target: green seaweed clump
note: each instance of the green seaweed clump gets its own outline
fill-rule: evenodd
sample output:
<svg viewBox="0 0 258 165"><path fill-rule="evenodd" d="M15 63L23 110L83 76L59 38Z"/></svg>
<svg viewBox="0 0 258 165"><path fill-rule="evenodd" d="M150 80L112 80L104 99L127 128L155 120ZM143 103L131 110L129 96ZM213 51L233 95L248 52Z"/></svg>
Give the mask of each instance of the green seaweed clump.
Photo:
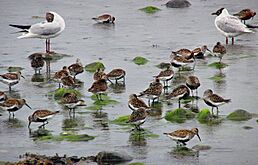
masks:
<svg viewBox="0 0 258 165"><path fill-rule="evenodd" d="M211 120L212 116L209 110L209 109L206 108L202 110L198 113L197 118L200 123L207 123Z"/></svg>
<svg viewBox="0 0 258 165"><path fill-rule="evenodd" d="M256 121L258 124L258 119Z"/></svg>
<svg viewBox="0 0 258 165"><path fill-rule="evenodd" d="M103 106L112 105L116 104L119 102L115 100L113 100L109 97L106 95L102 94L101 96L102 100L98 100L96 95L95 94L91 96L91 99L95 101L94 102L93 105L86 107L86 109L91 110L101 110Z"/></svg>
<svg viewBox="0 0 258 165"><path fill-rule="evenodd" d="M212 63L207 66L212 67L213 67L217 69L221 69L227 67L228 65L222 62L216 62Z"/></svg>
<svg viewBox="0 0 258 165"><path fill-rule="evenodd" d="M138 10L140 10L150 14L152 14L156 12L162 10L158 8L153 6L147 6L145 7Z"/></svg>
<svg viewBox="0 0 258 165"><path fill-rule="evenodd" d="M216 82L219 82L223 81L223 80L225 76L217 74L218 75L215 75L209 78L210 79Z"/></svg>
<svg viewBox="0 0 258 165"><path fill-rule="evenodd" d="M138 162L134 162L132 163L128 164L130 165L144 165L144 163Z"/></svg>
<svg viewBox="0 0 258 165"><path fill-rule="evenodd" d="M92 136L90 136L86 134L77 134L69 132L64 132L59 135L53 135L51 134L44 136L39 137L38 140L45 141L62 141L66 140L64 141L74 142L87 141L92 140L96 137Z"/></svg>
<svg viewBox="0 0 258 165"><path fill-rule="evenodd" d="M144 65L149 61L145 58L140 56L138 56L134 58L133 61L135 64L140 65Z"/></svg>
<svg viewBox="0 0 258 165"><path fill-rule="evenodd" d="M237 110L231 113L227 116L227 119L237 121L241 121L248 120L252 118L252 114L244 110L240 109Z"/></svg>
<svg viewBox="0 0 258 165"><path fill-rule="evenodd" d="M178 146L176 147L172 150L171 154L181 156L198 156L198 151L195 151L191 149L184 146Z"/></svg>
<svg viewBox="0 0 258 165"><path fill-rule="evenodd" d="M100 69L104 70L105 68L104 64L100 62L92 62L94 63L87 64L85 67L85 71L92 72L92 73L96 71L96 70L100 68Z"/></svg>
<svg viewBox="0 0 258 165"><path fill-rule="evenodd" d="M11 66L7 68L7 71L10 72L15 72L23 70L25 68L15 66Z"/></svg>
<svg viewBox="0 0 258 165"><path fill-rule="evenodd" d="M155 66L160 69L165 69L171 66L171 63L160 62L162 63L159 64Z"/></svg>
<svg viewBox="0 0 258 165"><path fill-rule="evenodd" d="M119 125L128 125L130 124L126 122L129 120L130 115L125 115L127 116L121 116L116 119L111 121L111 123Z"/></svg>
<svg viewBox="0 0 258 165"><path fill-rule="evenodd" d="M195 117L195 114L189 110L178 108L179 109L176 109L172 111L168 111L165 116L165 118L167 121L181 123L185 122L186 119L191 119Z"/></svg>
<svg viewBox="0 0 258 165"><path fill-rule="evenodd" d="M60 88L58 90L57 88L54 92L54 99L57 100L61 99L62 98L64 94L69 93L73 93L77 95L79 97L83 96L82 95L80 92L74 89Z"/></svg>

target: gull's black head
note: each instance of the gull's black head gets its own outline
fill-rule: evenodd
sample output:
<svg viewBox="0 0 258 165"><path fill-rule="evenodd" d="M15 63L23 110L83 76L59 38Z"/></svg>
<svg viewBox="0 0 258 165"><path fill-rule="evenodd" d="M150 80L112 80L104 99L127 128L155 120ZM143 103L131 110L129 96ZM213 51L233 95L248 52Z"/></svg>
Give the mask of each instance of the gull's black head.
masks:
<svg viewBox="0 0 258 165"><path fill-rule="evenodd" d="M221 8L214 13L212 13L212 15L216 15L219 16L222 12L224 8Z"/></svg>

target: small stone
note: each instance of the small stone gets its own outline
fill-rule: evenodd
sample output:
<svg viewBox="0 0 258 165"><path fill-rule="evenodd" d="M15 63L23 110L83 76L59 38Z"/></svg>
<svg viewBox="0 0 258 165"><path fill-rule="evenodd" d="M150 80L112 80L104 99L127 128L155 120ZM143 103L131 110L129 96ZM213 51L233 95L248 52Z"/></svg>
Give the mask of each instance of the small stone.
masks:
<svg viewBox="0 0 258 165"><path fill-rule="evenodd" d="M171 8L184 8L192 6L190 5L192 4L188 1L186 0L171 0L166 3L166 7Z"/></svg>

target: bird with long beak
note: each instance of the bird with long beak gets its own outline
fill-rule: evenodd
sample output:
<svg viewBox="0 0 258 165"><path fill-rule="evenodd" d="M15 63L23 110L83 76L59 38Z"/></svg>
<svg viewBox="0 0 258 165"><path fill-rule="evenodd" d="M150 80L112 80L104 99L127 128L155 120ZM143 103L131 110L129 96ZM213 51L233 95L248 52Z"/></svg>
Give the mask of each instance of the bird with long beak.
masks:
<svg viewBox="0 0 258 165"><path fill-rule="evenodd" d="M21 73L19 70L18 71L14 73L15 72L4 73L6 74L0 74L0 82L4 83L4 84L8 85L9 89L9 91L11 91L11 87L19 83L20 79L20 77L24 78L25 80L25 78Z"/></svg>
<svg viewBox="0 0 258 165"><path fill-rule="evenodd" d="M166 135L172 139L172 140L176 141L177 145L184 144L182 145L186 145L186 141L187 142L192 139L196 134L199 139L201 142L201 139L199 135L199 131L198 128L193 128L190 130L185 129L179 130L177 130L170 133L163 133Z"/></svg>
<svg viewBox="0 0 258 165"><path fill-rule="evenodd" d="M47 123L48 125L48 120L54 116L55 114L59 113L59 111L51 112L53 111L45 110L35 110L37 111L33 112L33 114L28 117L29 125L28 123L28 128L30 128L31 123L34 122L40 122L44 123L40 126L39 125L39 129L40 127L44 127Z"/></svg>
<svg viewBox="0 0 258 165"><path fill-rule="evenodd" d="M33 109L27 104L25 99L17 99L13 98L9 98L2 103L0 103L0 108L9 112L9 117L11 117L11 112L14 118L14 112L15 112L20 109L25 105L31 109Z"/></svg>

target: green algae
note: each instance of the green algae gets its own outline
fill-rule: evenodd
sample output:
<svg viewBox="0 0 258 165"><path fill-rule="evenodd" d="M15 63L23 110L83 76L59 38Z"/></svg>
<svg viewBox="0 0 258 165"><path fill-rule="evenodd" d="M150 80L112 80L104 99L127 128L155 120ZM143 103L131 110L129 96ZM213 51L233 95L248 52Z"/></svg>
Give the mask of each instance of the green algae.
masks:
<svg viewBox="0 0 258 165"><path fill-rule="evenodd" d="M243 121L248 120L252 118L252 114L244 110L240 109L236 110L228 115L227 118L227 119L235 121Z"/></svg>
<svg viewBox="0 0 258 165"><path fill-rule="evenodd" d="M86 109L91 110L100 110L104 107L102 106L113 105L119 103L118 101L112 99L108 96L103 94L101 96L102 100L98 100L96 95L95 94L91 96L91 99L94 101L92 105L90 105L87 107L86 108Z"/></svg>
<svg viewBox="0 0 258 165"><path fill-rule="evenodd" d="M134 58L133 61L135 64L140 65L144 65L149 62L148 61L146 58L139 56L138 56Z"/></svg>
<svg viewBox="0 0 258 165"><path fill-rule="evenodd" d="M171 110L173 111L168 111L165 115L165 119L168 121L172 122L181 123L185 122L185 120L194 118L195 116L195 114L189 110L178 108L179 109Z"/></svg>
<svg viewBox="0 0 258 165"><path fill-rule="evenodd" d="M145 12L146 13L150 14L157 13L155 12L162 10L154 6L147 6L145 7L138 10L140 10Z"/></svg>
<svg viewBox="0 0 258 165"><path fill-rule="evenodd" d="M70 132L63 132L58 135L54 135L50 134L37 138L37 140L44 141L65 141L74 142L87 141L92 140L96 137L92 136L90 136L86 134L77 134Z"/></svg>
<svg viewBox="0 0 258 165"><path fill-rule="evenodd" d="M193 149L188 148L184 146L176 146L178 147L174 147L174 148L171 153L171 154L179 156L198 156L198 151L194 151Z"/></svg>
<svg viewBox="0 0 258 165"><path fill-rule="evenodd" d="M228 65L222 62L215 62L210 64L207 66L212 67L217 69L221 69L227 67Z"/></svg>
<svg viewBox="0 0 258 165"><path fill-rule="evenodd" d="M100 68L100 69L104 70L105 68L104 64L100 62L92 62L94 63L87 64L85 67L85 71L92 72L92 73L96 71L96 70Z"/></svg>
<svg viewBox="0 0 258 165"><path fill-rule="evenodd" d="M116 119L111 121L112 124L123 125L130 125L130 124L126 122L129 120L130 115L124 115L126 116L121 116L117 118Z"/></svg>
<svg viewBox="0 0 258 165"><path fill-rule="evenodd" d="M23 70L24 68L17 66L9 66L7 69L8 72L15 72Z"/></svg>
<svg viewBox="0 0 258 165"><path fill-rule="evenodd" d="M144 163L138 162L134 162L132 163L128 164L130 165L144 165Z"/></svg>

